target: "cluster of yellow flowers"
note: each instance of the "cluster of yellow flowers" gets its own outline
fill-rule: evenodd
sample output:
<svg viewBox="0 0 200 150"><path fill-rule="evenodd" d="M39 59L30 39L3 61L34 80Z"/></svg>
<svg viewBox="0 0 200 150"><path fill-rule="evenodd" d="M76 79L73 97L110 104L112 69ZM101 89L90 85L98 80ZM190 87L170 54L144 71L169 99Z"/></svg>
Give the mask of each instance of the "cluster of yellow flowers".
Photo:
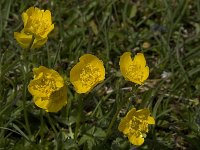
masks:
<svg viewBox="0 0 200 150"><path fill-rule="evenodd" d="M29 92L33 95L33 100L36 105L41 108L48 112L58 112L61 108L67 104L67 88L63 78L54 70L42 66L33 69L34 79L29 82L28 88ZM20 33L16 32L14 34L15 38L22 48L31 48L31 49L40 47L46 43L47 39L47 35L53 30L54 26L51 19L51 14L49 10L44 11L39 9L35 7L31 7L22 14L22 18L24 23L24 28ZM102 61L95 56L91 54L85 54L79 58L79 62L71 69L70 74L70 81L74 87L77 93L88 93L98 84L102 82L105 78L105 69ZM145 133L148 132L148 124L155 124L154 118L150 116L150 111L146 109L137 110L133 107L121 121L118 128L122 132L128 137L130 142L135 145L141 145L144 141ZM120 70L125 79L140 85L148 78L149 74L149 68L146 64L145 56L141 53L137 53L137 54L132 61L131 52L125 52L120 58L119 64L120 66Z"/></svg>

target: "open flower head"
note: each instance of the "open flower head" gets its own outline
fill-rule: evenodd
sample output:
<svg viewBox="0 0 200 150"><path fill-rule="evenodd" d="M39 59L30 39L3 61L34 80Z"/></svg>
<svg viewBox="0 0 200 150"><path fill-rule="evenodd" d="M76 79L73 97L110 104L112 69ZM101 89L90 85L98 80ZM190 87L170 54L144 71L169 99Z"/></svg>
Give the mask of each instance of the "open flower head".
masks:
<svg viewBox="0 0 200 150"><path fill-rule="evenodd" d="M149 74L149 68L150 67L146 66L146 61L144 55L141 53L137 53L133 60L132 60L130 52L125 52L120 58L120 63L119 61L120 69L122 74L125 78L125 79L140 85L148 78Z"/></svg>
<svg viewBox="0 0 200 150"><path fill-rule="evenodd" d="M149 109L141 109L136 111L135 107L134 109L133 107L121 121L118 127L119 131L123 132L124 135L128 136L129 141L134 145L136 145L138 146L143 144L144 140L145 136L146 138L146 134L148 131L148 124L155 124L155 122L154 118L150 116L150 112Z"/></svg>
<svg viewBox="0 0 200 150"><path fill-rule="evenodd" d="M27 12L23 12L22 15L22 19L24 23L24 27L22 31L20 32L14 32L14 36L17 41L21 46L23 48L27 48L31 43L33 37L35 39L31 48L36 48L40 47L44 44L45 44L48 38L47 36L54 28L54 24L52 24L51 13L49 10L43 11L45 10L40 10L39 8L35 7L30 7L30 8L25 11Z"/></svg>
<svg viewBox="0 0 200 150"><path fill-rule="evenodd" d="M35 68L33 69L34 79L29 82L28 88L29 92L33 95L33 99L35 103L38 107L42 108L49 112L56 112L60 110L67 102L66 86L65 86L63 78L59 75L59 73L52 69L49 69L43 66L38 67L40 68Z"/></svg>
<svg viewBox="0 0 200 150"><path fill-rule="evenodd" d="M103 65L103 62L100 60L95 56L90 54L85 54L79 58L79 62L71 69L70 74L70 81L73 85L77 93L87 93L91 90L99 83L103 81L105 77L105 69Z"/></svg>

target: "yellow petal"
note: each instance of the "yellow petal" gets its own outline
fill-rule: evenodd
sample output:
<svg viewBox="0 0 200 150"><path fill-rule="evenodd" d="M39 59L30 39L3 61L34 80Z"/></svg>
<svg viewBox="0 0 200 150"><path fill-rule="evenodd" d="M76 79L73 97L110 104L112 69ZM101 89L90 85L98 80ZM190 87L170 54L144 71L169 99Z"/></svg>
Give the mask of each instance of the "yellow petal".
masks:
<svg viewBox="0 0 200 150"><path fill-rule="evenodd" d="M49 10L47 10L43 12L42 15L42 19L46 21L45 23L47 24L45 25L49 27L47 28L46 29L46 30L43 35L40 35L41 38L46 38L49 33L54 29L54 24L52 24L51 13Z"/></svg>
<svg viewBox="0 0 200 150"><path fill-rule="evenodd" d="M40 97L34 96L33 99L34 102L38 107L46 110L47 108L48 102L49 104L49 99L45 97L41 98L43 97Z"/></svg>
<svg viewBox="0 0 200 150"><path fill-rule="evenodd" d="M124 117L120 122L118 128L119 131L123 132L127 125L127 121Z"/></svg>
<svg viewBox="0 0 200 150"><path fill-rule="evenodd" d="M149 67L147 66L141 71L143 71L143 75L142 82L146 80L148 78L149 74Z"/></svg>
<svg viewBox="0 0 200 150"><path fill-rule="evenodd" d="M45 10L43 14L43 19L47 21L49 25L50 23L50 26L52 21L51 18L51 12L49 10Z"/></svg>
<svg viewBox="0 0 200 150"><path fill-rule="evenodd" d="M42 10L36 7L30 7L29 10L28 8L26 12L29 17L31 16L34 17L40 17L40 20L42 18L44 10Z"/></svg>
<svg viewBox="0 0 200 150"><path fill-rule="evenodd" d="M90 88L89 87L85 87L81 84L81 80L76 80L78 81L70 81L73 85L76 92L79 93L87 93L87 90L88 92Z"/></svg>
<svg viewBox="0 0 200 150"><path fill-rule="evenodd" d="M80 62L76 64L70 71L70 82L72 83L80 80L80 75L82 71L84 64L85 63Z"/></svg>
<svg viewBox="0 0 200 150"><path fill-rule="evenodd" d="M37 7L31 7L27 9L26 12L28 16L30 16L35 13L35 8Z"/></svg>
<svg viewBox="0 0 200 150"><path fill-rule="evenodd" d="M128 124L127 123L127 127L126 125L123 131L123 134L127 135L130 131L130 128Z"/></svg>
<svg viewBox="0 0 200 150"><path fill-rule="evenodd" d="M146 120L150 114L150 113L149 109L145 108L146 109L141 109L136 111L136 116L139 118Z"/></svg>
<svg viewBox="0 0 200 150"><path fill-rule="evenodd" d="M133 82L140 85L142 84L142 82L138 80L130 78L129 80L132 82Z"/></svg>
<svg viewBox="0 0 200 150"><path fill-rule="evenodd" d="M148 119L148 124L155 124L155 121L153 117L149 116Z"/></svg>
<svg viewBox="0 0 200 150"><path fill-rule="evenodd" d="M129 67L132 63L131 53L129 52L125 52L120 58L119 64L120 66L120 70L123 76L127 79L128 78L127 73Z"/></svg>
<svg viewBox="0 0 200 150"><path fill-rule="evenodd" d="M18 43L19 43L21 47L25 49L26 48L28 48L31 43L32 39L32 35L25 34L23 30L19 33L20 32L14 32L14 36ZM38 48L42 46L46 43L47 39L48 38L41 39L35 38L33 43L31 47L31 49Z"/></svg>
<svg viewBox="0 0 200 150"><path fill-rule="evenodd" d="M38 77L38 79L35 79L31 80L28 86L28 90L31 94L32 95L38 97L48 97L51 93L53 91L49 92L45 92L46 89L44 87L42 88L41 89L39 83L40 85L41 81L43 76L43 73L40 73Z"/></svg>
<svg viewBox="0 0 200 150"><path fill-rule="evenodd" d="M24 23L24 28L26 25L28 20L28 16L27 13L23 12L25 13L22 13L22 19Z"/></svg>
<svg viewBox="0 0 200 150"><path fill-rule="evenodd" d="M102 82L105 78L105 69L102 61L97 58L98 59L96 59L92 62L93 66L94 66L99 69L100 70L98 70L100 75L98 79L99 82L98 83Z"/></svg>
<svg viewBox="0 0 200 150"><path fill-rule="evenodd" d="M84 86L81 82L81 80L78 80L73 82L71 81L70 81L73 85L75 89L76 92L80 94L83 93L88 93L92 88L92 86Z"/></svg>
<svg viewBox="0 0 200 150"><path fill-rule="evenodd" d="M144 142L144 138L140 136L138 137L137 137L134 135L129 135L128 137L130 142L134 145L139 146L143 144Z"/></svg>
<svg viewBox="0 0 200 150"><path fill-rule="evenodd" d="M31 49L38 48L42 47L47 41L48 38L47 37L45 38L39 38L41 39L35 38L32 46Z"/></svg>
<svg viewBox="0 0 200 150"><path fill-rule="evenodd" d="M20 32L14 32L14 37L20 45L22 48L28 48L30 44L32 39L32 35L28 35L22 32L18 33Z"/></svg>
<svg viewBox="0 0 200 150"><path fill-rule="evenodd" d="M43 109L48 112L58 112L61 108L67 104L67 93L66 86L62 87L59 91L54 92L51 96L52 97L38 97L34 96L33 100L34 102L38 107Z"/></svg>
<svg viewBox="0 0 200 150"><path fill-rule="evenodd" d="M122 132L124 133L122 134L126 134L125 135L129 133L130 132L129 129L130 128L129 125L129 120L125 119L127 118L125 116L121 121L118 127L118 130Z"/></svg>
<svg viewBox="0 0 200 150"><path fill-rule="evenodd" d="M43 72L48 72L49 69L44 66L39 66L38 68L34 68L32 69L34 76L34 78L37 78L38 75Z"/></svg>
<svg viewBox="0 0 200 150"><path fill-rule="evenodd" d="M54 29L54 24L50 25L48 29L44 35L43 36L44 38L48 36L47 35Z"/></svg>
<svg viewBox="0 0 200 150"><path fill-rule="evenodd" d="M50 100L47 106L46 111L49 112L58 112L61 108L67 104L67 90L66 86L63 86L60 90L56 91L51 95Z"/></svg>
<svg viewBox="0 0 200 150"><path fill-rule="evenodd" d="M54 29L54 24L50 25L48 29L43 33L45 34L41 34L37 35L37 38L41 39L39 38L43 39L47 39L48 34Z"/></svg>
<svg viewBox="0 0 200 150"><path fill-rule="evenodd" d="M134 58L133 62L139 66L141 66L143 69L146 65L146 61L144 56L143 53L137 53Z"/></svg>
<svg viewBox="0 0 200 150"><path fill-rule="evenodd" d="M49 29L48 33L50 33L54 28L54 24L52 24Z"/></svg>
<svg viewBox="0 0 200 150"><path fill-rule="evenodd" d="M85 54L79 58L79 61L84 63L86 63L84 64L89 63L99 58L97 58L97 57L91 54Z"/></svg>
<svg viewBox="0 0 200 150"><path fill-rule="evenodd" d="M131 120L132 118L135 114L136 113L136 109L134 108L133 108L130 110L129 111L126 116L127 120Z"/></svg>

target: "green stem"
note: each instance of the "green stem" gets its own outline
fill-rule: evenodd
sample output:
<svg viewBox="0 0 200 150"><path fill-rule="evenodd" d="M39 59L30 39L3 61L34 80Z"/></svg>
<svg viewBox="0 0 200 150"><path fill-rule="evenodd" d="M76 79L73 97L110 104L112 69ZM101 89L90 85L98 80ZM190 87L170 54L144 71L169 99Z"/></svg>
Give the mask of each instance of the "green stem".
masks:
<svg viewBox="0 0 200 150"><path fill-rule="evenodd" d="M43 143L44 133L44 126L43 113L43 109L40 109L40 120L41 124L40 129L41 143Z"/></svg>
<svg viewBox="0 0 200 150"><path fill-rule="evenodd" d="M107 130L107 136L108 138L111 133L112 129L112 128L114 124L121 109L121 107L117 108L117 109L111 121Z"/></svg>
<svg viewBox="0 0 200 150"><path fill-rule="evenodd" d="M32 39L28 48L26 49L28 50L23 50L22 59L23 62L22 63L23 72L24 76L23 87L23 106L25 123L27 132L28 132L29 138L30 138L32 134L31 133L30 127L28 119L27 111L26 106L27 91L28 75L27 77L28 71L28 66L27 55L27 51L30 50L31 47L34 41L34 37L32 37Z"/></svg>
<svg viewBox="0 0 200 150"><path fill-rule="evenodd" d="M50 116L49 117L49 113L46 113L47 115L48 120L50 124L50 125L55 133L57 136L58 134L58 133L54 125Z"/></svg>
<svg viewBox="0 0 200 150"><path fill-rule="evenodd" d="M78 133L80 126L81 117L83 109L83 99L82 95L79 95L78 100L78 113L76 121L76 126L74 136L75 142L77 140L78 134Z"/></svg>
<svg viewBox="0 0 200 150"><path fill-rule="evenodd" d="M31 136L31 132L29 123L28 118L26 106L26 102L27 92L27 81L28 83L27 79L26 70L28 68L24 68L24 75L25 73L24 77L23 90L23 106L24 110L23 108L25 122L27 133L28 131L29 139Z"/></svg>
<svg viewBox="0 0 200 150"><path fill-rule="evenodd" d="M121 89L122 83L120 80L119 82L116 87L117 87L117 88L119 92L117 92L116 99L117 101L118 99L117 105L116 103L117 106L116 111L108 127L107 132L106 139L109 137L112 132L112 128L114 124L121 109L124 105L125 104L127 103L128 99L124 101L125 100L120 100L120 96L119 96Z"/></svg>

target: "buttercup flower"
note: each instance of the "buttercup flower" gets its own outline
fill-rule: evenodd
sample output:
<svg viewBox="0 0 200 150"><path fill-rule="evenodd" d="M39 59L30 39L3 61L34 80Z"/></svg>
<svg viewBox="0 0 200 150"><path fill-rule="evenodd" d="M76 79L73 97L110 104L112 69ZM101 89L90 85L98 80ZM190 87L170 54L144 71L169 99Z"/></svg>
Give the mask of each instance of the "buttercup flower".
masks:
<svg viewBox="0 0 200 150"><path fill-rule="evenodd" d="M63 106L67 104L67 95L66 86L63 79L59 74L59 73L52 69L49 69L43 66L38 67L40 68L35 68L33 69L34 79L29 82L28 88L29 92L33 95L33 100L36 105L41 108L48 112L56 112L60 110Z"/></svg>
<svg viewBox="0 0 200 150"><path fill-rule="evenodd" d="M121 121L118 127L119 131L124 132L122 133L128 136L129 141L134 145L138 145L136 146L142 145L144 141L144 137L146 137L146 133L148 132L148 124L155 124L155 122L154 118L150 116L150 112L149 109L141 109L136 111L135 107L134 109L133 107Z"/></svg>
<svg viewBox="0 0 200 150"><path fill-rule="evenodd" d="M80 63L79 61L71 70L70 73L70 81L73 85L77 93L86 93L93 89L96 85L104 80L105 76L105 69L103 65L103 62L96 57L96 56L89 54L85 54L79 58Z"/></svg>
<svg viewBox="0 0 200 150"><path fill-rule="evenodd" d="M45 44L48 38L47 36L54 28L54 24L52 24L51 16L51 12L48 10L45 11L40 9L36 7L30 7L30 8L25 11L27 12L23 12L22 15L22 19L24 23L24 27L22 31L20 32L14 32L14 36L17 41L21 46L23 48L27 48L31 43L33 37L34 39L34 41L31 48L38 48Z"/></svg>
<svg viewBox="0 0 200 150"><path fill-rule="evenodd" d="M130 81L141 85L148 77L149 75L149 68L150 67L146 66L146 61L144 55L141 53L137 53L137 54L132 61L130 52L125 52L120 58L120 63L119 61L120 69L122 74L125 78L125 79Z"/></svg>
<svg viewBox="0 0 200 150"><path fill-rule="evenodd" d="M14 36L17 41L20 45L21 47L25 49L26 48L28 48L31 43L32 39L32 35L25 34L23 29L20 33L18 32L14 32ZM38 48L42 46L46 43L47 39L48 38L35 38L31 47L31 49Z"/></svg>

